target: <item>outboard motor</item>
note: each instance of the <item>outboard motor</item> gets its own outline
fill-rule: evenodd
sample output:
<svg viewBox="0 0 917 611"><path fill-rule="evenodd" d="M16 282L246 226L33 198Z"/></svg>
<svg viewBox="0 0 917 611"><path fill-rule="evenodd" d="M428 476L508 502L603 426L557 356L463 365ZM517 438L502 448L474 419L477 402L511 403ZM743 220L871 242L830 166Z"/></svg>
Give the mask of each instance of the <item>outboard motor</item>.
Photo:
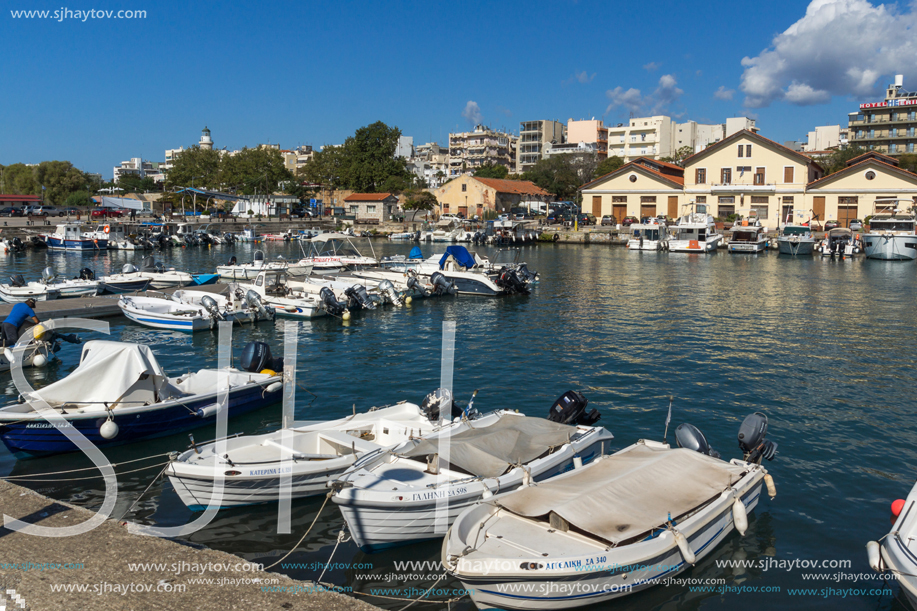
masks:
<svg viewBox="0 0 917 611"><path fill-rule="evenodd" d="M755 412L744 419L738 434L739 447L743 452L743 461L760 464L762 459L773 460L776 454L777 443L765 439L767 430L768 420L766 415L760 412Z"/></svg>
<svg viewBox="0 0 917 611"><path fill-rule="evenodd" d="M452 393L449 389L443 388L439 388L426 396L422 402L420 408L423 414L432 422L437 422L441 419L451 419L462 415L463 411L455 405Z"/></svg>
<svg viewBox="0 0 917 611"><path fill-rule="evenodd" d="M210 295L206 295L201 298L201 304L211 316L211 320L225 320L223 314L219 311L219 307L216 301Z"/></svg>
<svg viewBox="0 0 917 611"><path fill-rule="evenodd" d="M226 242L232 244L235 240L235 235L230 232L226 232L223 237Z"/></svg>
<svg viewBox="0 0 917 611"><path fill-rule="evenodd" d="M160 263L156 262L152 256L148 256L150 257L145 257L141 260L140 271L150 273L161 273L165 271L163 266Z"/></svg>
<svg viewBox="0 0 917 611"><path fill-rule="evenodd" d="M42 239L37 236L32 235L29 239L33 247L40 248L47 248L47 243ZM16 251L20 251L24 249L24 246L21 241L18 237L13 237L13 246Z"/></svg>
<svg viewBox="0 0 917 611"><path fill-rule="evenodd" d="M538 272L533 272L528 269L526 263L520 263L516 268L516 273L527 283L539 280L539 276Z"/></svg>
<svg viewBox="0 0 917 611"><path fill-rule="evenodd" d="M128 263L122 266L121 274L130 274L139 272L139 269L132 264Z"/></svg>
<svg viewBox="0 0 917 611"><path fill-rule="evenodd" d="M42 270L42 281L47 284L53 282L57 275L54 272L51 267L47 267Z"/></svg>
<svg viewBox="0 0 917 611"><path fill-rule="evenodd" d="M570 390L561 395L554 403L550 409L547 418L548 420L562 424L581 425L591 426L601 418L600 414L596 409L592 409L589 413L586 413L586 408L588 404L588 400L580 393L576 391Z"/></svg>
<svg viewBox="0 0 917 611"><path fill-rule="evenodd" d="M78 279L85 280L94 280L95 276L93 270L87 267L85 267L80 270L79 274Z"/></svg>
<svg viewBox="0 0 917 611"><path fill-rule="evenodd" d="M14 274L9 277L10 285L13 287L25 287L25 282L24 277L20 274Z"/></svg>
<svg viewBox="0 0 917 611"><path fill-rule="evenodd" d="M319 292L323 307L328 313L334 316L341 316L346 310L346 305L338 301L333 291L327 287L323 287Z"/></svg>
<svg viewBox="0 0 917 611"><path fill-rule="evenodd" d="M274 319L276 313L274 310L268 311L263 304L259 295L253 290L249 289L245 294L245 300L250 309L256 310L265 320L270 319Z"/></svg>
<svg viewBox="0 0 917 611"><path fill-rule="evenodd" d="M13 251L22 251L24 248L22 241L19 237L14 237L11 241ZM37 238L37 236L32 236L33 238Z"/></svg>
<svg viewBox="0 0 917 611"><path fill-rule="evenodd" d="M226 265L231 266L236 266L237 264L237 258L234 254Z"/></svg>
<svg viewBox="0 0 917 611"><path fill-rule="evenodd" d="M526 294L530 292L525 283L521 280L514 270L504 267L497 278L496 285L511 293Z"/></svg>
<svg viewBox="0 0 917 611"><path fill-rule="evenodd" d="M349 299L348 304L349 307L359 309L360 307L371 310L375 309L375 304L369 296L364 286L362 285L355 285L343 291Z"/></svg>
<svg viewBox="0 0 917 611"><path fill-rule="evenodd" d="M414 235L414 236L413 240L416 242L420 242L421 235L421 231L419 230L418 229Z"/></svg>
<svg viewBox="0 0 917 611"><path fill-rule="evenodd" d="M720 458L720 454L710 447L705 437L700 430L690 424L684 423L676 428L675 434L677 443L680 448L685 448L715 458Z"/></svg>
<svg viewBox="0 0 917 611"><path fill-rule="evenodd" d="M434 272L431 276L431 282L434 288L435 295L441 295L445 293L451 295L455 295L457 292L454 282L450 282L441 272Z"/></svg>
<svg viewBox="0 0 917 611"><path fill-rule="evenodd" d="M408 275L408 278L406 284L408 288L416 291L422 294L426 297L429 297L430 293L428 290L421 286L415 274Z"/></svg>
<svg viewBox="0 0 917 611"><path fill-rule="evenodd" d="M395 288L391 281L387 280L383 280L378 285L379 290L383 291L384 293L394 305L398 306L402 305L402 301L395 289Z"/></svg>
<svg viewBox="0 0 917 611"><path fill-rule="evenodd" d="M263 342L252 341L243 348L240 358L240 369L253 373L259 373L266 369L277 372L282 371L284 365L282 358L273 358L271 352L269 345Z"/></svg>

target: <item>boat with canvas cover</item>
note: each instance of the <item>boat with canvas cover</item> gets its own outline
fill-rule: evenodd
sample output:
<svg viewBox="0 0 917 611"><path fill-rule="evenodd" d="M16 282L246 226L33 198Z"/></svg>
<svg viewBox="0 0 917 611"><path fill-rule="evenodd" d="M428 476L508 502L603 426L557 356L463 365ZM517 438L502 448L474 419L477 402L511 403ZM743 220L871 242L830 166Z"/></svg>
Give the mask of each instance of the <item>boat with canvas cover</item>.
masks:
<svg viewBox="0 0 917 611"><path fill-rule="evenodd" d="M411 438L432 432L437 426L417 404L402 402L392 406L378 408L332 421L294 427L260 435L246 435L229 439L221 446L214 442L184 452L169 463L166 474L182 501L192 510L204 510L212 503L222 508L278 501L282 474L289 473L292 481L289 495L294 499L326 494L328 480L341 474L358 459L370 452L394 446ZM220 479L224 481L222 492L218 490Z"/></svg>
<svg viewBox="0 0 917 611"><path fill-rule="evenodd" d="M214 423L218 411L228 408L231 417L278 402L282 399L282 375L249 371L244 358L240 368L204 369L170 378L161 367L148 346L114 341L90 341L84 343L79 366L62 380L21 396L22 400L0 408L0 439L18 459L76 451L77 447L60 431L66 427L79 431L97 446L102 447L173 434ZM54 422L46 421L32 405L43 400L58 416ZM224 393L227 402L221 405L219 396Z"/></svg>
<svg viewBox="0 0 917 611"><path fill-rule="evenodd" d="M588 424L568 424L527 416L517 412L499 410L472 418L461 416L439 430L419 438L407 441L389 450L372 453L361 459L331 485L335 489L332 498L342 512L355 542L363 551L370 552L414 541L436 538L437 516L442 511L450 524L464 508L492 495L516 489L528 482L545 480L573 468L577 462L588 463L608 448L613 437L606 429ZM593 422L598 419L598 413L593 410Z"/></svg>
<svg viewBox="0 0 917 611"><path fill-rule="evenodd" d="M722 461L697 428L683 423L675 433L681 447L675 449L664 443L644 440L557 477L488 500L465 510L450 528L442 546L442 562L447 571L460 580L479 609L567 609L599 603L645 589L686 570L713 551L735 529L743 537L748 527L748 515L757 505L765 482L772 499L776 493L772 478L761 465L762 458L773 459L777 445L765 439L768 419L758 412L745 419L738 435L744 458Z"/></svg>

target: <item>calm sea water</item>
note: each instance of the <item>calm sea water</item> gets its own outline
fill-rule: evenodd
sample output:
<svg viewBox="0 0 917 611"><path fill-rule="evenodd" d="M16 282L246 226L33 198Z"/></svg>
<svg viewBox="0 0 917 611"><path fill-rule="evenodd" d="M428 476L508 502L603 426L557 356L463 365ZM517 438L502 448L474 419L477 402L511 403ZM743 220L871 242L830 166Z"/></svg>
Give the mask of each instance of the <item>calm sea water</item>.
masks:
<svg viewBox="0 0 917 611"><path fill-rule="evenodd" d="M478 409L512 408L543 417L555 398L570 388L583 391L621 447L642 438L661 439L670 395L674 397L673 424L692 422L726 458L740 457L735 434L744 416L758 410L770 418L769 437L780 444L778 458L768 465L779 490L775 500L764 498L752 516L746 537L735 534L683 578L723 578L730 587L780 587L779 593L695 593L682 586L659 587L614 602L615 609L715 609L784 607L790 609L899 609L894 597L854 593L823 596L825 589L880 588L882 581L803 577L805 573L869 574L864 545L889 531L889 502L906 496L915 478L914 372L917 353L913 324L917 271L914 264L858 260L793 259L776 256L640 254L605 246L542 245L523 248L521 257L541 273L542 282L529 297L438 299L358 315L346 326L328 318L299 326L298 380L311 394L297 388L297 418L328 419L405 399L418 402L439 384L442 321L457 322L454 391L464 401L478 388ZM293 534L277 535L275 506L258 506L221 512L207 528L189 537L192 541L270 565L294 545L320 509L322 498L293 503ZM391 578L395 560L439 560L438 541L366 556L350 542L340 545L333 562L372 564L372 569L329 571L324 578L363 593L374 587L428 587L432 580ZM150 345L170 375L216 363L215 335L160 332L110 318L112 337ZM122 251L96 256L41 251L3 260L3 271L35 276L47 265L71 276L86 265L100 274L140 257ZM177 525L194 519L167 482L157 482L128 517L147 523ZM327 562L343 520L330 503L310 536L285 562ZM249 259L252 246L168 250L157 257L179 269L206 273L233 254ZM44 494L92 508L102 503L101 480L29 484ZM718 569L716 559L853 561L847 569ZM0 449L0 475L51 472L88 464L80 454L17 462ZM187 434L109 450L112 462L187 448ZM264 433L280 426L280 405L230 421L230 432ZM234 330L236 347L254 339L268 341L279 355L282 351L282 322ZM155 476L156 469L121 477L117 516L125 511ZM59 379L75 367L80 348L67 345L58 364L29 374L36 385ZM266 244L267 256L295 256L296 245ZM410 246L376 242L377 254L406 253ZM294 578L316 579L320 570L287 571ZM10 399L17 395L7 373L0 381ZM790 595L790 588L815 588L812 595ZM369 598L369 602L397 609L402 605ZM199 441L212 437L204 430L194 433ZM468 600L452 608L474 608ZM445 580L438 587L461 587Z"/></svg>

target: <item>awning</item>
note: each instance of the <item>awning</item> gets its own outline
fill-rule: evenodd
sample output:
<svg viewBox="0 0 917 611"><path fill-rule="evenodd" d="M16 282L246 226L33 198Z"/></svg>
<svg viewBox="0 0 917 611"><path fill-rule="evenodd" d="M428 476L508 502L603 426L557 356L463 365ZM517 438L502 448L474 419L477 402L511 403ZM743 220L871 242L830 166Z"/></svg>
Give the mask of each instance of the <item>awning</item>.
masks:
<svg viewBox="0 0 917 611"><path fill-rule="evenodd" d="M99 207L134 210L143 210L143 202L135 199L121 198L102 196Z"/></svg>

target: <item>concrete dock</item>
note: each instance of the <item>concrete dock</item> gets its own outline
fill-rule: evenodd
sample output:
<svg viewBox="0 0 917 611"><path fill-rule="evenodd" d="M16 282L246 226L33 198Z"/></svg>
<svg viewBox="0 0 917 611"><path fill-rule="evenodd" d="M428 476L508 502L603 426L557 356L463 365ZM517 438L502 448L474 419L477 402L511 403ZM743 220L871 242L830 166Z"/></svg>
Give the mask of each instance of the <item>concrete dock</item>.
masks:
<svg viewBox="0 0 917 611"><path fill-rule="evenodd" d="M130 534L125 526L115 520L108 520L90 532L72 537L46 538L22 534L0 526L0 607L10 610L71 611L78 609L133 611L155 610L246 611L309 609L335 611L378 611L377 607L340 593L319 590L313 583L297 581L280 574L255 570L242 558L226 553L160 538ZM45 497L28 489L0 480L0 506L4 515L48 527L72 526L83 522L93 515L91 511ZM135 563L160 563L166 570L149 567L129 566Z"/></svg>

